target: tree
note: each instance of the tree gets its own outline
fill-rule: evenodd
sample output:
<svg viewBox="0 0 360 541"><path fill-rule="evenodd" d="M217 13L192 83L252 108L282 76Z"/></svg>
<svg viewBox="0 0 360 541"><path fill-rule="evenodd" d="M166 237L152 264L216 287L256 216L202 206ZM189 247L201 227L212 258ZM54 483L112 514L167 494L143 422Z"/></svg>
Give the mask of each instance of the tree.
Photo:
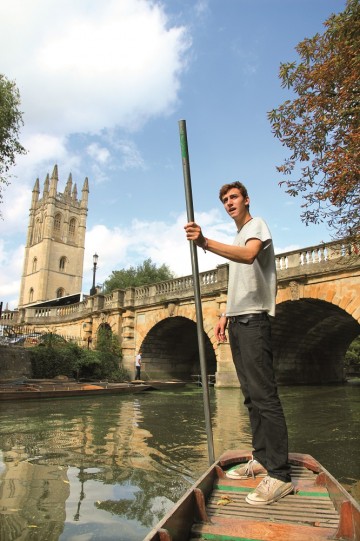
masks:
<svg viewBox="0 0 360 541"><path fill-rule="evenodd" d="M129 373L125 370L122 364L122 353L118 336L112 332L111 327L107 324L101 324L97 332L96 345L96 352L97 356L100 361L100 366L98 370L98 377L105 377L110 381L129 381L130 379Z"/></svg>
<svg viewBox="0 0 360 541"><path fill-rule="evenodd" d="M353 373L360 377L360 336L358 336L350 345L346 353L345 358L345 368L347 372Z"/></svg>
<svg viewBox="0 0 360 541"><path fill-rule="evenodd" d="M122 354L118 336L113 333L110 326L106 324L101 324L97 332L96 350L101 351L105 351L115 355L118 359L122 359Z"/></svg>
<svg viewBox="0 0 360 541"><path fill-rule="evenodd" d="M150 257L141 264L136 267L131 266L129 269L124 269L113 271L109 277L104 283L104 289L105 293L108 293L115 289L125 289L129 287L134 287L168 280L174 278L174 274L167 265L164 264L158 268L152 261Z"/></svg>
<svg viewBox="0 0 360 541"><path fill-rule="evenodd" d="M296 180L281 180L280 185L285 185L287 193L293 196L302 195L303 201L301 218L306 224L326 222L335 233L334 237L359 236L360 185L359 180L360 158L360 133L359 129L360 95L360 5L359 0L347 0L345 10L337 15L331 15L324 24L326 29L322 35L317 34L312 38L306 38L295 47L301 61L280 64L281 87L291 89L299 96L292 100L287 100L277 108L268 113L273 133L292 154L276 169L283 175L292 175L297 164L301 164L301 177Z"/></svg>
<svg viewBox="0 0 360 541"><path fill-rule="evenodd" d="M3 198L2 191L2 184L9 185L9 168L15 164L15 156L18 154L26 154L25 148L20 144L18 140L20 128L23 124L22 113L19 109L20 103L20 95L15 83L7 79L4 75L0 74L0 204Z"/></svg>

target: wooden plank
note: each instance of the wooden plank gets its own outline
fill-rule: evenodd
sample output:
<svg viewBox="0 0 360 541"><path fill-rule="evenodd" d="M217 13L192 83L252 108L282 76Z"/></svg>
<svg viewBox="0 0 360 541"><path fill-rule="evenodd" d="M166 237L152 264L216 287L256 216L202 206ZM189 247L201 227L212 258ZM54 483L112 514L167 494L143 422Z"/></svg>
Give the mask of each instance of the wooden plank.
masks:
<svg viewBox="0 0 360 541"><path fill-rule="evenodd" d="M339 517L332 515L321 515L314 513L307 513L309 512L287 514L280 511L277 513L273 513L266 516L252 512L248 512L244 509L235 508L227 506L226 510L214 510L208 509L208 516L213 519L219 516L232 516L243 517L245 520L250 519L266 521L282 521L302 523L321 524L331 524L337 527L339 524Z"/></svg>
<svg viewBox="0 0 360 541"><path fill-rule="evenodd" d="M209 515L226 515L232 513L242 514L249 517L257 518L260 520L272 520L275 518L281 517L293 520L300 520L303 518L313 517L314 520L330 520L334 521L338 524L340 521L339 516L330 512L325 513L323 512L317 512L309 510L300 510L292 511L281 509L275 510L271 512L262 513L258 510L237 506L228 505L224 508L220 508L215 506L207 508Z"/></svg>
<svg viewBox="0 0 360 541"><path fill-rule="evenodd" d="M298 509L302 508L307 509L315 508L321 510L330 510L339 515L339 514L332 504L331 500L306 498L296 498L296 495L291 498L280 500L271 506L271 508L281 507L283 509ZM219 500L228 497L234 502L244 503L245 501L246 493L230 493L218 493L209 499L209 504L213 503L217 504ZM249 504L245 503L248 510L249 508ZM266 506L259 506L263 510ZM251 508L256 508L256 506L252 506Z"/></svg>
<svg viewBox="0 0 360 541"><path fill-rule="evenodd" d="M322 520L315 517L307 516L309 517L287 517L277 516L279 517L274 517L270 520L263 520L262 522L266 523L290 524L305 525L315 527L331 528L336 531L338 528L339 521L332 519ZM210 515L213 524L216 523L218 518L227 518L230 520L241 520L245 521L250 520L256 520L257 522L261 521L261 518L256 516L246 515L246 513L242 513L232 512L234 513L222 514L218 514Z"/></svg>
<svg viewBox="0 0 360 541"><path fill-rule="evenodd" d="M193 537L200 536L200 539L227 540L241 541L245 540L258 541L322 541L330 539L336 532L336 528L331 529L319 527L313 528L308 526L287 524L261 523L252 520L244 521L227 520L219 517L214 524L208 525L197 524L193 526L192 531Z"/></svg>
<svg viewBox="0 0 360 541"><path fill-rule="evenodd" d="M303 505L306 506L314 505L318 505L324 507L329 507L337 512L337 511L332 501L329 497L301 495L295 494L290 494L271 505L282 506L290 506L290 505L299 507ZM218 499L226 497L236 500L244 500L249 491L242 491L244 490L236 491L222 491L215 490L209 500L209 501Z"/></svg>
<svg viewBox="0 0 360 541"><path fill-rule="evenodd" d="M271 506L257 507L253 506L251 508L248 504L242 505L238 505L235 503L234 505L230 504L222 508L216 505L212 505L208 506L208 512L215 512L216 509L220 512L226 512L227 509L236 509L244 512L250 515L258 516L266 518L267 517L272 517L277 515L290 516L307 516L310 514L320 517L330 517L339 521L339 515L330 509L300 508L294 507L296 508L283 507L275 508ZM271 510L267 511L268 507L271 507Z"/></svg>
<svg viewBox="0 0 360 541"><path fill-rule="evenodd" d="M282 502L295 501L293 500L305 502L310 501L325 501L330 502L333 507L335 508L327 492L309 491L295 491L295 493L287 495L285 499L278 500ZM246 495L252 490L247 487L237 486L233 486L215 485L214 489L213 494L231 494L235 497L242 494Z"/></svg>
<svg viewBox="0 0 360 541"><path fill-rule="evenodd" d="M254 511L252 512L242 508L237 508L226 506L226 510L212 509L208 509L208 516L212 517L221 515L226 516L232 514L236 514L245 518L252 518L265 521L268 520L287 520L301 522L305 521L306 522L312 521L313 522L326 522L330 521L335 524L339 525L339 517L330 514L326 515L322 514L318 514L311 512L287 513L280 510L276 513L274 513L263 515Z"/></svg>
<svg viewBox="0 0 360 541"><path fill-rule="evenodd" d="M217 506L211 506L207 508L208 515L211 516L221 514L225 515L231 513L236 513L241 514L246 517L251 517L258 518L261 520L272 520L279 517L300 521L302 518L306 519L311 516L315 520L331 520L339 524L340 520L338 515L330 512L319 511L306 509L298 510L279 509L268 513L261 513L260 511L229 504L224 508L220 508Z"/></svg>
<svg viewBox="0 0 360 541"><path fill-rule="evenodd" d="M339 518L339 514L333 506L331 501L307 500L305 501L293 499L289 501L279 501L269 506L250 506L245 500L245 495L234 494L228 495L220 495L220 494L208 500L208 506L219 506L219 502L225 498L230 500L230 504L243 506L250 512L251 508L256 512L262 512L267 513L266 509L275 510L280 509L295 512L299 511L302 509L308 511L312 509L317 510L317 512L330 512Z"/></svg>

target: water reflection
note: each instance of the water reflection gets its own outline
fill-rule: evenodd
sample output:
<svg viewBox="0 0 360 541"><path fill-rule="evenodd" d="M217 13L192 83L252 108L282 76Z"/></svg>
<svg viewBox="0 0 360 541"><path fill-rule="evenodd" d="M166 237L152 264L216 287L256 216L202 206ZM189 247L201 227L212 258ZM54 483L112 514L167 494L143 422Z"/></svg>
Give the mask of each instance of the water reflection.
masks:
<svg viewBox="0 0 360 541"><path fill-rule="evenodd" d="M339 480L352 492L355 497L360 501L360 463L359 459L360 439L360 385L336 385L323 387L314 386L306 387L281 387L280 390L286 409L289 431L290 450L310 453L316 458ZM357 482L357 486L351 487Z"/></svg>
<svg viewBox="0 0 360 541"><path fill-rule="evenodd" d="M133 396L107 396L96 398L34 401L30 403L2 404L0 444L3 454L0 464L1 530L1 541L25 540L68 541L107 540L140 541L208 465L204 416L201 390L190 387L178 392L154 392ZM360 423L359 388L339 387L280 388L289 426L290 450L308 452L318 458L330 471L344 482L353 484L360 479L358 458ZM212 422L216 456L228 448L251 448L251 439L248 418L239 392L235 390L211 390Z"/></svg>

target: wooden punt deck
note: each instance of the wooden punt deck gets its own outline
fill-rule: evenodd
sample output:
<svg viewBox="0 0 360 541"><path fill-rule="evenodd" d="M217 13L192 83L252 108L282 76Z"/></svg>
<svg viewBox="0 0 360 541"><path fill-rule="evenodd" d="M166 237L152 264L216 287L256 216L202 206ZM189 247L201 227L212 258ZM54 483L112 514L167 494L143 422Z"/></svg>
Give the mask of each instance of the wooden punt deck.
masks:
<svg viewBox="0 0 360 541"><path fill-rule="evenodd" d="M271 530L266 523L274 524L277 537L280 524L286 525L286 530L289 540L309 539L309 528L299 528L299 526L315 526L317 533L321 533L320 540L326 534L336 533L339 523L339 516L326 489L315 485L317 475L303 467L292 466L292 479L296 492L269 506L256 507L245 503L245 496L258 484L259 480L234 481L226 478L221 479L214 485L214 489L206 505L206 511L209 519L215 526L194 525L191 533L196 535L195 539L201 539L202 531L215 534L221 530L220 537L211 537L215 539L222 539L224 535L233 535L236 531L236 540L241 538L266 540L279 539L273 536ZM225 506L220 503L229 501ZM244 522L239 527L239 521ZM312 535L311 539L318 539Z"/></svg>
<svg viewBox="0 0 360 541"><path fill-rule="evenodd" d="M200 479L175 507L143 541L197 541L201 540L216 541L316 541L332 539L355 541L360 540L360 507L332 476L316 461L308 455L291 454L292 480L295 487L294 494L290 494L271 505L263 506L252 506L245 502L246 495L258 485L260 479L232 480L225 476L226 470L238 463L247 461L251 455L243 456L241 461L236 461L236 452L227 452ZM193 506L192 516L189 520L189 513Z"/></svg>

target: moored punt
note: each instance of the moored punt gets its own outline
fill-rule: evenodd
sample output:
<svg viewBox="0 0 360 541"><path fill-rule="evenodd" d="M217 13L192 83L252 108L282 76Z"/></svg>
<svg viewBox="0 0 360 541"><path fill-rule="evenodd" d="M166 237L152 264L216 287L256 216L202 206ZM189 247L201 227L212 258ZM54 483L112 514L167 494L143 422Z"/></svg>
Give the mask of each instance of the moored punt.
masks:
<svg viewBox="0 0 360 541"><path fill-rule="evenodd" d="M260 506L252 506L245 502L246 495L258 485L260 479L231 480L225 476L226 470L252 458L248 451L228 451L221 456L185 494L174 507L144 539L144 541L194 541L199 539L217 541L317 541L333 539L352 541L360 541L360 506L325 468L310 455L294 453L289 454L292 471L292 480L295 487L295 492L270 505Z"/></svg>
<svg viewBox="0 0 360 541"><path fill-rule="evenodd" d="M135 380L131 382L134 386L135 386L139 384L144 384L149 386L153 389L158 390L168 390L180 388L184 387L187 383L185 381L177 380Z"/></svg>
<svg viewBox="0 0 360 541"><path fill-rule="evenodd" d="M134 386L128 383L108 384L91 384L71 382L62 382L47 380L45 383L38 379L36 382L26 383L15 385L0 385L0 401L15 400L22 400L46 398L58 398L92 396L127 393L136 393L145 391L150 389L150 386L144 385Z"/></svg>

